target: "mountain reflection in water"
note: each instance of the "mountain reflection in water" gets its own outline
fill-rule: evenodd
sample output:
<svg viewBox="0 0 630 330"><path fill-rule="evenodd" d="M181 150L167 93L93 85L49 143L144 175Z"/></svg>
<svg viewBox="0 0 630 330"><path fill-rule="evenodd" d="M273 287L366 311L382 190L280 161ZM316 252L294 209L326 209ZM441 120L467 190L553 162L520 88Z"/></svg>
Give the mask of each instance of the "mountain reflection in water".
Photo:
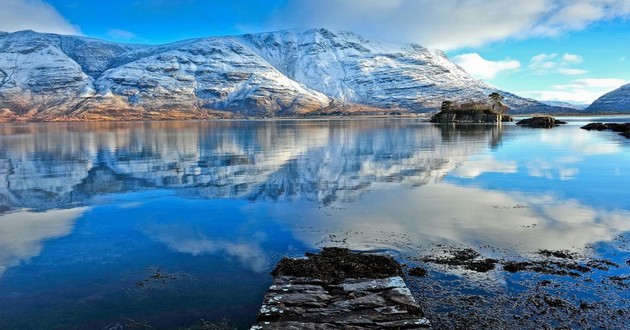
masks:
<svg viewBox="0 0 630 330"><path fill-rule="evenodd" d="M501 137L497 127L478 126L464 130L444 129L415 122L362 120L342 122L188 122L27 124L19 126L0 125L0 210L7 211L22 208L42 210L84 205L94 196L160 188L175 189L190 197L213 198L245 198L252 200L306 199L328 204L336 200L350 201L376 182L400 182L413 186L439 181L442 176L470 156L498 143Z"/></svg>
<svg viewBox="0 0 630 330"><path fill-rule="evenodd" d="M621 153L627 158L628 151L615 144L601 142L574 130L525 132L553 149L526 157L496 159L493 151L501 146L503 133L512 138L518 128L475 125L454 127L429 125L416 121L390 120L359 120L355 121L262 121L107 123L73 123L0 125L0 210L30 209L40 211L88 206L107 194L166 189L188 198L218 199L222 198L280 202L312 202L325 206L355 201L363 194L373 191L364 201L342 206L356 211L338 212L338 216L320 218L319 208L275 206L285 212L314 213L309 220L310 225L327 229L353 228L358 217L361 223L391 228L401 224L401 232L421 234L462 243L474 232L493 234L489 243L512 243L512 234L532 233L543 237L527 239L540 244L539 239L558 234L584 236L593 239L544 240L551 242L549 248L576 243L580 246L591 240L606 239L628 229L627 218L627 209L608 209L603 213L575 199L563 199L553 186L577 173L584 154ZM496 190L479 189L480 183L461 185L441 182L447 174L462 179L474 179L485 173L505 174L499 178L504 181L526 169L528 177L543 177L549 179L545 186L531 194L519 192L519 181L507 189ZM570 153L554 160L552 156L558 146L569 149ZM568 228L577 224L583 234L574 233ZM487 242L491 237L476 237L474 241ZM405 188L434 184L413 191ZM537 225L536 230L522 230L529 225ZM558 177L554 179L551 172L557 169Z"/></svg>

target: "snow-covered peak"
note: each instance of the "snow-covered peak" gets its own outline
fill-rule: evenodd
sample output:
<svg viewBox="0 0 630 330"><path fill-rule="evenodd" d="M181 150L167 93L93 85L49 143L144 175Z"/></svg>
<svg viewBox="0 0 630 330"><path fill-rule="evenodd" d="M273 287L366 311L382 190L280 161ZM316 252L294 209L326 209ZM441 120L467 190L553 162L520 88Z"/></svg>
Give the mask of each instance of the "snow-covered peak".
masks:
<svg viewBox="0 0 630 330"><path fill-rule="evenodd" d="M203 118L215 116L252 116L297 115L325 111L341 106L343 111L359 107L387 111L391 109L418 112L436 109L443 100L466 101L485 101L491 92L501 91L470 76L441 52L430 50L415 44L387 44L367 40L351 32L335 32L325 29L312 29L303 31L291 30L234 36L193 39L162 45L144 45L122 44L89 38L23 31L0 34L0 114L6 118L45 119L75 118L88 119L137 118ZM540 103L503 92L506 103L514 108L527 109L546 107Z"/></svg>

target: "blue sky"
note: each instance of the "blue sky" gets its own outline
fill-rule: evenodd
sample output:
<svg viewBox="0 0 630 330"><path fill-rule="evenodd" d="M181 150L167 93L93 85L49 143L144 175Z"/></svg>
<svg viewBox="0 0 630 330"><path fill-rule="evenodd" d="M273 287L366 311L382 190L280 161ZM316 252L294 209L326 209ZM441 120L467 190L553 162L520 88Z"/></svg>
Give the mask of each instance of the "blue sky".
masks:
<svg viewBox="0 0 630 330"><path fill-rule="evenodd" d="M26 29L46 32L81 35L121 42L160 44L190 38L248 33L294 28L302 29L318 27L351 31L371 39L389 43L410 42L447 51L448 56L475 76L505 90L528 97L577 103L589 103L602 94L630 82L630 0L534 0L522 1L500 0L316 0L207 0L117 0L103 1L71 0L1 0L0 5L0 30L9 32Z"/></svg>

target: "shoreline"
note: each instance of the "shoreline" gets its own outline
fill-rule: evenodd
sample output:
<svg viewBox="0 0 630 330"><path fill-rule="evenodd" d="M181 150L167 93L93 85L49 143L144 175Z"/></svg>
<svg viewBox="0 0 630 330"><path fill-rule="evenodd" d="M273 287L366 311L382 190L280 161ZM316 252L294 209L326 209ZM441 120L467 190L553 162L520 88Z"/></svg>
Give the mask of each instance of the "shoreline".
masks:
<svg viewBox="0 0 630 330"><path fill-rule="evenodd" d="M105 119L80 119L70 118L63 120L38 120L26 119L6 120L0 119L0 124L15 124L38 123L94 123L157 122L211 122L232 121L236 122L249 121L325 121L333 120L336 121L343 121L373 119L412 119L429 120L434 113L421 113L417 114L385 115L356 114L340 115L327 116L325 115L301 116L258 117L232 118L171 118L153 119L149 118L135 119L123 119L119 118ZM511 117L518 118L540 116L565 117L577 118L582 117L587 118L630 117L630 113L590 114L577 113L571 114L546 114L512 114ZM479 124L462 122L452 124Z"/></svg>
<svg viewBox="0 0 630 330"><path fill-rule="evenodd" d="M341 247L325 247L317 253L307 253L307 258L284 258L278 262L273 272L274 281L264 298L257 322L252 329L279 329L288 324L299 327L322 323L338 326L339 319L330 317L328 313L339 305L354 306L351 313L363 314L361 326L368 328L376 326L379 319L387 318L385 305L397 305L386 299L376 299L392 286L381 284L391 281L392 276L398 276L400 290L409 290L408 299L412 302L393 307L401 310L410 305L414 312L402 313L404 319L420 318L426 320L409 328L429 327L436 329L502 328L514 325L525 328L545 326L564 328L624 328L630 324L630 314L623 306L630 306L630 297L626 293L630 283L630 277L624 274L630 265L626 250L614 259L601 255L595 251L541 249L521 254L510 251L501 251L488 245L468 246L436 244L424 251L356 251ZM345 253L361 258L368 256L385 256L396 265L390 273L375 273L369 268L374 262L363 262L366 266L359 275L353 273L353 264ZM310 303L322 304L319 309L312 309L305 318L292 312L301 308L308 309ZM345 286L357 286L359 282L361 287L370 287L364 292L345 292ZM317 286L318 292L303 291L307 284L310 291ZM624 244L629 240L620 236L619 243ZM373 297L368 304L361 297Z"/></svg>

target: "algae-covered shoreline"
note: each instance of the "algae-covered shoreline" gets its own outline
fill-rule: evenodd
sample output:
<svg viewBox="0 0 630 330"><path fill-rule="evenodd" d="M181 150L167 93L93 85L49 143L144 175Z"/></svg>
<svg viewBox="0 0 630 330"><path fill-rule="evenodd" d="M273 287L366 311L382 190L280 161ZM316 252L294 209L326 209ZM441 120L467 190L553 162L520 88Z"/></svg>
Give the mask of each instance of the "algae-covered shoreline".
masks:
<svg viewBox="0 0 630 330"><path fill-rule="evenodd" d="M630 313L627 308L630 304L630 250L620 251L613 260L601 257L592 251L588 252L543 249L520 255L488 246L464 247L434 244L430 250L417 254L390 251L402 265L399 271L394 266L389 272L370 266L375 260L362 264L352 263L344 250L324 248L321 259L318 254L307 254L309 259L281 259L273 273L287 282L285 275L306 275L310 278L328 278L321 283L353 281L355 277L376 279L400 274L409 288L420 310L415 314L426 318L427 323L400 328L422 328L430 325L432 329L498 329L514 327L525 328L597 328L623 329L630 326ZM368 313L367 309L383 307L375 303L352 307L357 315L364 314L363 324L352 324L360 328L377 326L379 317ZM268 305L263 305L264 314L259 325L264 325L264 321L287 320L266 315ZM627 248L629 240L620 236L615 240L619 247ZM295 304L288 307L279 302L273 302L276 311L285 308L297 308ZM331 321L330 316L322 308L321 323ZM330 329L342 328L338 320L328 324ZM347 298L328 298L338 301L349 298L351 303L358 296L352 295ZM306 328L312 328L314 316L312 311ZM362 270L357 273L349 269L357 265ZM292 326L299 326L299 319L292 319ZM268 324L266 328L276 329Z"/></svg>

